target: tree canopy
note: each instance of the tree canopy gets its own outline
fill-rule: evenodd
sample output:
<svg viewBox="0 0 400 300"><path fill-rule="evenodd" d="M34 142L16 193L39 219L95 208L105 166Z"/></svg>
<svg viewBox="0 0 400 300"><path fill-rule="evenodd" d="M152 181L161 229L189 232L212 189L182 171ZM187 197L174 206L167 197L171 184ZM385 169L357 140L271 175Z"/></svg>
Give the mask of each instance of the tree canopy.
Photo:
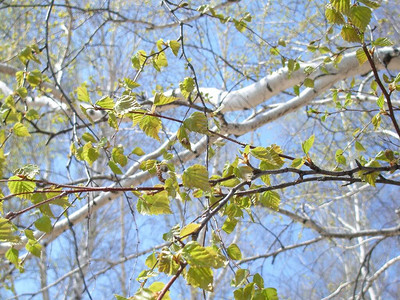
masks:
<svg viewBox="0 0 400 300"><path fill-rule="evenodd" d="M2 0L0 4L0 102L0 176L0 238L2 299L212 299L393 299L400 293L398 282L400 220L399 191L399 152L400 30L396 21L399 17L398 1L363 0L227 1L148 1Z"/></svg>

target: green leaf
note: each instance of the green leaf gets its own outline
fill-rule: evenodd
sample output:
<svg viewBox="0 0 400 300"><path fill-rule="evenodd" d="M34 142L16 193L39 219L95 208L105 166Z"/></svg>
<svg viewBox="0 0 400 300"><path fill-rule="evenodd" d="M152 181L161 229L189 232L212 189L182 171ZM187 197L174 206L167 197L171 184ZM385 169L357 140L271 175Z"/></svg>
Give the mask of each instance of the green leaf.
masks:
<svg viewBox="0 0 400 300"><path fill-rule="evenodd" d="M151 269L154 268L154 267L157 263L157 259L155 255L155 252L154 252L146 258L145 263L146 266Z"/></svg>
<svg viewBox="0 0 400 300"><path fill-rule="evenodd" d="M154 62L156 66L156 70L159 71L161 70L161 67L167 67L168 65L167 56L166 58L165 52L161 52L154 57Z"/></svg>
<svg viewBox="0 0 400 300"><path fill-rule="evenodd" d="M371 8L375 9L380 7L381 4L375 1L369 0L357 0L360 2Z"/></svg>
<svg viewBox="0 0 400 300"><path fill-rule="evenodd" d="M114 293L114 298L115 296L116 300L129 300L129 299L119 295L115 294Z"/></svg>
<svg viewBox="0 0 400 300"><path fill-rule="evenodd" d="M136 280L140 282L140 281L144 281L150 278L154 277L158 275L158 272L157 272L153 270L144 270L140 272L136 279Z"/></svg>
<svg viewBox="0 0 400 300"><path fill-rule="evenodd" d="M108 165L112 171L113 173L118 174L123 174L123 173L116 163L112 161L110 161L109 160Z"/></svg>
<svg viewBox="0 0 400 300"><path fill-rule="evenodd" d="M194 79L190 77L186 77L183 81L184 82L179 83L179 86L182 94L185 98L189 98L190 94L193 92L195 85Z"/></svg>
<svg viewBox="0 0 400 300"><path fill-rule="evenodd" d="M34 224L37 229L44 232L48 233L52 231L52 226L50 218L47 216L42 216L42 217L35 221Z"/></svg>
<svg viewBox="0 0 400 300"><path fill-rule="evenodd" d="M175 258L172 254L168 248L164 247L157 257L158 262L157 267L159 272L162 272L166 274L171 275L176 273L180 267Z"/></svg>
<svg viewBox="0 0 400 300"><path fill-rule="evenodd" d="M145 51L143 50L139 50L131 59L132 65L134 68L139 69L142 67L146 60L147 55Z"/></svg>
<svg viewBox="0 0 400 300"><path fill-rule="evenodd" d="M168 214L172 214L170 207L170 201L168 197L168 191L163 191L152 195L144 195L139 198L137 202L137 208L138 212L144 215L151 215Z"/></svg>
<svg viewBox="0 0 400 300"><path fill-rule="evenodd" d="M186 126L182 126L178 129L177 136L177 137L179 141L182 145L183 146L187 149L191 150L191 145L189 140L189 136L185 127Z"/></svg>
<svg viewBox="0 0 400 300"><path fill-rule="evenodd" d="M82 84L82 85L75 90L75 91L77 95L78 100L83 102L90 103L91 103L90 97L86 87L86 84Z"/></svg>
<svg viewBox="0 0 400 300"><path fill-rule="evenodd" d="M313 144L315 139L315 135L313 134L312 136L302 143L302 149L305 154L308 154L309 150L310 150Z"/></svg>
<svg viewBox="0 0 400 300"><path fill-rule="evenodd" d="M366 151L366 150L362 144L358 141L355 141L355 149L358 151Z"/></svg>
<svg viewBox="0 0 400 300"><path fill-rule="evenodd" d="M225 261L224 257L219 254L211 247L205 247L201 246L198 242L194 241L189 241L184 247L180 252L180 253L190 266L195 267L207 267L220 268L225 265Z"/></svg>
<svg viewBox="0 0 400 300"><path fill-rule="evenodd" d="M265 288L264 287L264 280L260 274L258 273L256 273L253 277L253 282L261 289Z"/></svg>
<svg viewBox="0 0 400 300"><path fill-rule="evenodd" d="M156 94L154 98L154 106L160 106L168 104L173 102L177 100L177 98L173 96L165 96L164 94L160 93L156 93Z"/></svg>
<svg viewBox="0 0 400 300"><path fill-rule="evenodd" d="M6 259L12 263L13 264L17 266L19 266L19 252L18 250L14 248L9 248L5 254Z"/></svg>
<svg viewBox="0 0 400 300"><path fill-rule="evenodd" d="M186 273L185 278L188 284L194 287L198 287L204 290L212 292L213 290L213 273L211 269L212 268L204 267L190 267L189 271Z"/></svg>
<svg viewBox="0 0 400 300"><path fill-rule="evenodd" d="M371 120L374 127L374 130L376 130L380 127L381 121L381 114L379 113L375 115L372 119L373 120Z"/></svg>
<svg viewBox="0 0 400 300"><path fill-rule="evenodd" d="M277 292L278 291L274 288L265 288L267 289L263 289L263 293L265 297L264 299L273 300L279 300Z"/></svg>
<svg viewBox="0 0 400 300"><path fill-rule="evenodd" d="M297 158L293 160L291 166L292 167L299 169L304 163L305 162L303 158Z"/></svg>
<svg viewBox="0 0 400 300"><path fill-rule="evenodd" d="M338 12L343 13L345 14L349 12L350 8L350 0L330 0L331 4Z"/></svg>
<svg viewBox="0 0 400 300"><path fill-rule="evenodd" d="M95 105L105 109L113 109L115 104L114 103L114 102L110 97L106 96L104 97L103 97L95 103Z"/></svg>
<svg viewBox="0 0 400 300"><path fill-rule="evenodd" d="M41 256L42 246L39 242L35 240L29 239L25 246L26 250L32 254L37 257L39 257Z"/></svg>
<svg viewBox="0 0 400 300"><path fill-rule="evenodd" d="M39 85L42 81L42 72L41 74L40 70L35 69L35 70L30 71L27 76L27 80L32 87L35 87Z"/></svg>
<svg viewBox="0 0 400 300"><path fill-rule="evenodd" d="M375 187L375 182L379 175L379 172L363 171L359 171L358 174L362 180L370 184L370 185ZM367 167L379 167L381 166L380 163L375 160L371 160L371 161L364 165Z"/></svg>
<svg viewBox="0 0 400 300"><path fill-rule="evenodd" d="M242 258L242 254L240 248L235 244L231 244L227 249L227 253L230 258L234 260L241 260Z"/></svg>
<svg viewBox="0 0 400 300"><path fill-rule="evenodd" d="M19 122L18 122L14 124L13 128L13 132L16 136L21 137L29 137L30 135L26 126Z"/></svg>
<svg viewBox="0 0 400 300"><path fill-rule="evenodd" d="M335 154L335 158L338 163L344 165L346 165L346 159L343 154L343 150L338 149Z"/></svg>
<svg viewBox="0 0 400 300"><path fill-rule="evenodd" d="M294 92L296 96L299 96L300 92L300 86L299 85L295 85L293 88Z"/></svg>
<svg viewBox="0 0 400 300"><path fill-rule="evenodd" d="M364 32L371 19L372 13L371 9L367 7L363 6L352 6L351 10L350 11L350 17L352 22L360 31Z"/></svg>
<svg viewBox="0 0 400 300"><path fill-rule="evenodd" d="M237 221L238 220L234 219L227 218L224 223L222 227L222 230L229 234L232 232L233 232L234 228L236 227Z"/></svg>
<svg viewBox="0 0 400 300"><path fill-rule="evenodd" d="M384 99L384 95L381 95L377 100L377 102L376 102L379 108L382 109L383 109L385 101Z"/></svg>
<svg viewBox="0 0 400 300"><path fill-rule="evenodd" d="M25 118L28 120L33 121L31 120L36 120L40 119L40 116L38 112L34 109L29 109L27 113L25 114Z"/></svg>
<svg viewBox="0 0 400 300"><path fill-rule="evenodd" d="M135 147L132 151L131 153L137 155L137 156L141 156L145 155L145 152L139 147Z"/></svg>
<svg viewBox="0 0 400 300"><path fill-rule="evenodd" d="M95 137L90 133L87 132L82 135L82 139L86 142L91 142L96 143L97 141Z"/></svg>
<svg viewBox="0 0 400 300"><path fill-rule="evenodd" d="M13 174L15 175L19 175L19 177L25 177L29 179L34 179L34 178L38 173L39 175L40 170L38 166L33 164L28 164L19 169L14 170Z"/></svg>
<svg viewBox="0 0 400 300"><path fill-rule="evenodd" d="M136 109L140 108L140 106L137 102L135 98L135 96L129 95L124 95L117 99L117 100L114 107L114 110L117 115L124 115Z"/></svg>
<svg viewBox="0 0 400 300"><path fill-rule="evenodd" d="M14 235L15 229L13 225L8 219L2 218L0 216L0 241L11 242L18 242L20 239L20 237L16 235Z"/></svg>
<svg viewBox="0 0 400 300"><path fill-rule="evenodd" d="M382 37L380 38L375 39L377 40L372 41L372 45L374 46L378 46L382 47L391 46L395 44L388 38L386 37Z"/></svg>
<svg viewBox="0 0 400 300"><path fill-rule="evenodd" d="M124 81L126 85L129 89L133 89L139 87L140 85L140 84L136 82L129 78L124 78Z"/></svg>
<svg viewBox="0 0 400 300"><path fill-rule="evenodd" d="M241 285L245 284L245 283L247 279L250 274L250 272L246 269L238 269L235 274L235 277L233 283L234 286L237 287Z"/></svg>
<svg viewBox="0 0 400 300"><path fill-rule="evenodd" d="M309 88L314 88L314 80L310 78L306 78L303 83L304 85L305 86Z"/></svg>
<svg viewBox="0 0 400 300"><path fill-rule="evenodd" d="M199 165L197 164L190 167L185 170L182 176L183 185L189 188L198 188L204 191L211 191L211 186L209 182L209 177L208 172L205 166Z"/></svg>
<svg viewBox="0 0 400 300"><path fill-rule="evenodd" d="M142 118L139 122L139 126L143 131L145 134L159 141L160 141L158 134L162 126L162 122L161 122L160 118L153 116L146 115L142 117Z"/></svg>
<svg viewBox="0 0 400 300"><path fill-rule="evenodd" d="M31 181L25 180L21 178L18 176L14 176L10 177L8 182L7 184L11 194L16 194L16 195L16 197L23 199L28 199L28 200L32 197L32 193L35 189L36 185L36 183ZM17 195L18 193L22 195ZM25 193L26 194L22 194L20 193Z"/></svg>
<svg viewBox="0 0 400 300"><path fill-rule="evenodd" d="M283 159L278 155L283 152L282 151L280 147L274 144L266 148L262 147L257 147L255 148L250 151L251 155L260 160L261 160L260 167L263 170L269 170L278 169L282 167L284 163Z"/></svg>
<svg viewBox="0 0 400 300"><path fill-rule="evenodd" d="M357 48L356 55L357 59L359 63L359 65L361 65L365 63L368 59L363 49L364 48L359 48L358 50Z"/></svg>
<svg viewBox="0 0 400 300"><path fill-rule="evenodd" d="M208 120L204 113L196 111L187 118L183 123L183 124L188 130L199 133L206 134L208 133Z"/></svg>
<svg viewBox="0 0 400 300"><path fill-rule="evenodd" d="M179 236L183 238L184 237L186 237L196 232L197 230L201 225L196 223L191 223L185 226L185 227L181 229Z"/></svg>
<svg viewBox="0 0 400 300"><path fill-rule="evenodd" d="M128 161L126 156L123 154L124 150L123 146L121 145L117 147L114 147L112 151L112 155L111 155L114 162L117 163L123 167L126 166Z"/></svg>
<svg viewBox="0 0 400 300"><path fill-rule="evenodd" d="M280 198L279 194L275 191L267 191L261 194L259 199L262 206L270 208L276 211L279 211L280 199Z"/></svg>
<svg viewBox="0 0 400 300"><path fill-rule="evenodd" d="M344 40L348 42L352 42L361 43L362 41L362 39L358 32L352 27L349 25L344 25L341 31L341 35Z"/></svg>
<svg viewBox="0 0 400 300"><path fill-rule="evenodd" d="M168 42L170 49L171 47L171 50L175 56L177 56L181 45L181 42L175 40L171 40L170 42L169 40L169 44Z"/></svg>
<svg viewBox="0 0 400 300"><path fill-rule="evenodd" d="M82 159L89 163L90 166L97 160L99 156L99 152L98 149L94 148L92 144L92 142L89 142L83 146L82 149L81 155Z"/></svg>

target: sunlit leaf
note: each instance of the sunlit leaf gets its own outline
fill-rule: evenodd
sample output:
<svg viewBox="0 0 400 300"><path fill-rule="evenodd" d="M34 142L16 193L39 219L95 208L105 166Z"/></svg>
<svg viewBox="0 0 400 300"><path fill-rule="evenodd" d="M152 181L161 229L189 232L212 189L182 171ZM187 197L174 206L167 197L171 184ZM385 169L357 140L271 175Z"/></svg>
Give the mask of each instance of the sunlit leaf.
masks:
<svg viewBox="0 0 400 300"><path fill-rule="evenodd" d="M237 286L243 285L246 281L250 273L247 269L238 269L235 274L235 277L233 282L234 286L239 287Z"/></svg>
<svg viewBox="0 0 400 300"><path fill-rule="evenodd" d="M18 122L14 124L13 128L13 132L16 136L23 137L29 137L30 135L30 134L26 126L23 124L19 122Z"/></svg>
<svg viewBox="0 0 400 300"><path fill-rule="evenodd" d="M139 147L135 147L132 151L131 153L139 156L142 156L146 153Z"/></svg>
<svg viewBox="0 0 400 300"><path fill-rule="evenodd" d="M40 170L38 166L33 164L28 164L13 171L14 175L19 175L19 177L25 177L30 179L34 179L34 178L38 173L39 175Z"/></svg>
<svg viewBox="0 0 400 300"><path fill-rule="evenodd" d="M114 103L114 102L110 97L106 96L96 102L95 105L105 109L113 109L115 104Z"/></svg>
<svg viewBox="0 0 400 300"><path fill-rule="evenodd" d="M135 96L129 95L124 95L117 99L114 108L115 113L119 115L124 115L136 109L140 108L140 106L137 102L135 98Z"/></svg>
<svg viewBox="0 0 400 300"><path fill-rule="evenodd" d="M270 208L274 210L279 211L280 198L279 194L275 191L267 191L261 194L260 195L259 200L262 206Z"/></svg>
<svg viewBox="0 0 400 300"><path fill-rule="evenodd" d="M175 56L177 56L181 45L181 42L173 40L171 40L170 42L169 40L169 45L171 49L171 50Z"/></svg>
<svg viewBox="0 0 400 300"><path fill-rule="evenodd" d="M195 223L191 223L182 228L179 235L182 237L186 237L196 232L197 230L200 226L200 224Z"/></svg>
<svg viewBox="0 0 400 300"><path fill-rule="evenodd" d="M188 284L194 287L198 287L204 290L209 291L213 291L213 273L211 269L212 268L202 267L190 267L190 269L189 270L185 276L185 278Z"/></svg>
<svg viewBox="0 0 400 300"><path fill-rule="evenodd" d="M315 139L315 135L313 134L312 136L302 143L302 149L305 154L308 154L309 151L313 145Z"/></svg>
<svg viewBox="0 0 400 300"><path fill-rule="evenodd" d="M210 187L208 172L205 166L200 165L196 164L186 169L182 176L183 185L189 188L198 188L204 191L211 191L211 185Z"/></svg>
<svg viewBox="0 0 400 300"><path fill-rule="evenodd" d="M20 239L20 237L16 235L15 234L15 229L12 224L9 220L4 218L0 218L0 241L11 242L18 242Z"/></svg>
<svg viewBox="0 0 400 300"><path fill-rule="evenodd" d="M30 199L32 195L32 193L35 189L36 185L36 183L31 181L22 179L18 176L14 176L10 177L8 182L7 184L11 194L16 194L16 197L18 197L22 199Z"/></svg>
<svg viewBox="0 0 400 300"><path fill-rule="evenodd" d="M145 134L159 141L160 141L158 134L162 126L162 122L161 122L160 118L154 116L144 115L139 122L139 126L143 131Z"/></svg>
<svg viewBox="0 0 400 300"><path fill-rule="evenodd" d="M194 89L195 83L193 78L191 77L187 77L182 81L184 82L180 82L179 85L182 95L186 98L188 98L193 91Z"/></svg>
<svg viewBox="0 0 400 300"><path fill-rule="evenodd" d="M155 97L154 98L154 105L156 106L160 106L168 104L173 102L177 100L177 98L173 96L165 96L164 94L160 93L156 93Z"/></svg>
<svg viewBox="0 0 400 300"><path fill-rule="evenodd" d="M52 231L52 226L50 218L47 216L42 216L42 217L35 221L34 224L37 229L44 232L48 233Z"/></svg>
<svg viewBox="0 0 400 300"><path fill-rule="evenodd" d="M170 208L170 200L169 200L167 191L163 191L152 195L144 195L137 200L137 208L138 212L144 215L152 215L167 214L171 214L172 212Z"/></svg>
<svg viewBox="0 0 400 300"><path fill-rule="evenodd" d="M364 32L371 19L372 12L370 8L363 6L352 6L351 10L350 11L350 17L353 24L359 29L363 32Z"/></svg>
<svg viewBox="0 0 400 300"><path fill-rule="evenodd" d="M80 101L88 103L91 103L90 97L85 84L82 84L82 85L75 90L75 91L77 95L77 99Z"/></svg>
<svg viewBox="0 0 400 300"><path fill-rule="evenodd" d="M362 39L359 33L352 27L348 25L344 25L341 31L341 35L344 40L348 42L352 42L361 43Z"/></svg>
<svg viewBox="0 0 400 300"><path fill-rule="evenodd" d="M230 258L234 260L238 260L242 259L242 254L239 247L235 244L231 244L227 249L227 253Z"/></svg>

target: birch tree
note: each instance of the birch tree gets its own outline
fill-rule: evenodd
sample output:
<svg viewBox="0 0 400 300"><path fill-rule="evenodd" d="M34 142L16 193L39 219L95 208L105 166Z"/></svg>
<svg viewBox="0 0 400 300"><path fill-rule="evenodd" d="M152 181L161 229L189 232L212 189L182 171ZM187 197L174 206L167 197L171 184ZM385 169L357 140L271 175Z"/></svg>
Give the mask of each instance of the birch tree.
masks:
<svg viewBox="0 0 400 300"><path fill-rule="evenodd" d="M0 47L0 96L1 100L0 171L1 176L0 235L2 298L36 297L46 299L200 299L281 299L294 298L317 299L387 299L398 295L398 237L400 233L398 200L399 148L398 101L400 58L397 2L367 0L293 1L282 4L278 1L68 1L1 1L0 6L2 43Z"/></svg>

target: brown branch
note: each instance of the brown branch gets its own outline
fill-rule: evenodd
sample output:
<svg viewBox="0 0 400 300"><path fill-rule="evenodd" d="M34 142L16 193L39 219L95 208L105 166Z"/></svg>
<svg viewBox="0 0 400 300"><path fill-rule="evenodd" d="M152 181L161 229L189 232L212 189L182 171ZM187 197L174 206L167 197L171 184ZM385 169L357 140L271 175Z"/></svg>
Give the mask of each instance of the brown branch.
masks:
<svg viewBox="0 0 400 300"><path fill-rule="evenodd" d="M181 263L180 267L177 272L169 281L159 293L157 300L161 300L165 295L168 291L169 289L176 280L180 275L183 271L187 265L187 263Z"/></svg>
<svg viewBox="0 0 400 300"><path fill-rule="evenodd" d="M379 76L377 69L373 60L365 43L365 41L362 46L363 51L366 55L372 70L376 81L386 99L389 110L389 116L392 122L398 136L400 137L400 128L397 122L395 117L393 108L390 95L386 89L385 88Z"/></svg>

